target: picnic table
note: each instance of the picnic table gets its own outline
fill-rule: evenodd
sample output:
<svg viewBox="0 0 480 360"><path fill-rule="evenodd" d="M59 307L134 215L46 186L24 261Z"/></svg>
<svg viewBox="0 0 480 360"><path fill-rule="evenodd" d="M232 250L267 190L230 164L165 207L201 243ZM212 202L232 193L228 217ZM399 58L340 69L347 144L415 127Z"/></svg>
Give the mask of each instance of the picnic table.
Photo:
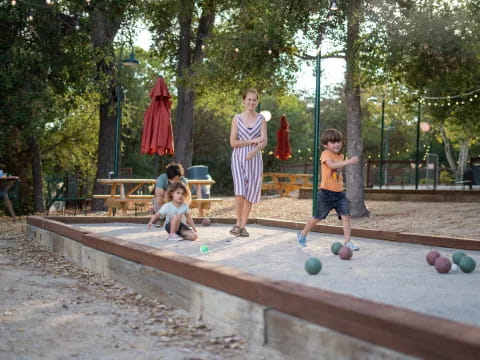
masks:
<svg viewBox="0 0 480 360"><path fill-rule="evenodd" d="M11 202L8 196L8 192L15 182L19 180L19 176L4 176L0 177L0 195L3 196L3 199L13 219L16 220L16 216Z"/></svg>
<svg viewBox="0 0 480 360"><path fill-rule="evenodd" d="M274 190L278 192L280 196L289 196L292 191L297 190L301 188L312 188L313 186L312 180L313 176L312 174L294 173L272 172L267 172L263 174L262 190Z"/></svg>
<svg viewBox="0 0 480 360"><path fill-rule="evenodd" d="M137 191L145 185L154 185L158 181L155 179L135 179L131 178L125 179L120 179L97 179L97 182L102 184L111 186L110 194L93 195L93 198L105 200L105 204L108 208L108 216L112 216L114 208L121 208L123 215L127 215L128 206L132 203L151 203L154 196L153 194L138 194ZM188 179L188 184L190 188L195 186L196 188L197 197L193 198L190 207L193 208L198 208L200 216L204 216L204 210L210 209L210 203L222 201L221 199L207 198L202 198L201 185L211 185L215 184L215 180L208 180ZM131 185L131 189L126 189L126 185Z"/></svg>

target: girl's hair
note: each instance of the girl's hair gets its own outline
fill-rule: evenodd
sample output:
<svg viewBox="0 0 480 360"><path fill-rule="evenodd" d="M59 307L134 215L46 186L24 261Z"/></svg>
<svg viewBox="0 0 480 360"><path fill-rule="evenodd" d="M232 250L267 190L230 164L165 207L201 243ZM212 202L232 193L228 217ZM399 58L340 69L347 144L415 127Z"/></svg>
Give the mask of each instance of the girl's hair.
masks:
<svg viewBox="0 0 480 360"><path fill-rule="evenodd" d="M177 181L172 183L171 183L167 189L166 196L166 197L168 201L172 201L173 199L173 193L178 189L184 190L183 191L183 195L184 201L186 204L190 204L191 200L191 193L188 186L183 183L184 182Z"/></svg>
<svg viewBox="0 0 480 360"><path fill-rule="evenodd" d="M249 93L257 95L256 96L258 101L259 97L259 95L257 90L253 88L249 88L244 91L242 97L244 101L246 97Z"/></svg>
<svg viewBox="0 0 480 360"><path fill-rule="evenodd" d="M321 135L321 141L322 145L327 145L329 141L333 143L337 142L341 142L342 140L342 135L339 130L333 129L325 129Z"/></svg>
<svg viewBox="0 0 480 360"><path fill-rule="evenodd" d="M167 177L168 179L172 179L176 177L177 176L183 176L184 174L184 170L182 165L174 162L167 164L166 171Z"/></svg>

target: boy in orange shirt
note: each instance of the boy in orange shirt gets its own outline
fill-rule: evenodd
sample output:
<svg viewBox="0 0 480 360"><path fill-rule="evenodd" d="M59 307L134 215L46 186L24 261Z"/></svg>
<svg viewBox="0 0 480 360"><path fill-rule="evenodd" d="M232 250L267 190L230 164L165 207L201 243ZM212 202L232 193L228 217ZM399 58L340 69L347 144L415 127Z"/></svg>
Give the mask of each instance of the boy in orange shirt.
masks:
<svg viewBox="0 0 480 360"><path fill-rule="evenodd" d="M347 160L344 159L344 155L340 153L342 146L342 135L337 129L326 129L321 136L321 143L326 148L321 155L321 183L317 201L316 213L306 224L303 230L297 233L297 239L300 246L306 247L306 238L310 230L320 221L326 218L330 211L334 208L342 220L344 235L344 244L353 250L359 250L359 247L350 242L351 228L350 222L351 216L348 200L345 195L343 185L343 178L341 170L345 166L358 163L359 161L358 157L353 157Z"/></svg>

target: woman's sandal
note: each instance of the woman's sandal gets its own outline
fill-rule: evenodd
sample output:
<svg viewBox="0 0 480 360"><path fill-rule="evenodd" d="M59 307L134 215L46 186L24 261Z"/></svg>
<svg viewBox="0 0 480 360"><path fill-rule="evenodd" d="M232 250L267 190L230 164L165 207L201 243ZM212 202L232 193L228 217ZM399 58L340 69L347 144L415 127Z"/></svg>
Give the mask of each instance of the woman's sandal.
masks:
<svg viewBox="0 0 480 360"><path fill-rule="evenodd" d="M239 236L242 237L249 237L249 234L245 228L241 228L240 231Z"/></svg>
<svg viewBox="0 0 480 360"><path fill-rule="evenodd" d="M235 225L230 231L231 234L236 236L240 235L241 229L239 226Z"/></svg>

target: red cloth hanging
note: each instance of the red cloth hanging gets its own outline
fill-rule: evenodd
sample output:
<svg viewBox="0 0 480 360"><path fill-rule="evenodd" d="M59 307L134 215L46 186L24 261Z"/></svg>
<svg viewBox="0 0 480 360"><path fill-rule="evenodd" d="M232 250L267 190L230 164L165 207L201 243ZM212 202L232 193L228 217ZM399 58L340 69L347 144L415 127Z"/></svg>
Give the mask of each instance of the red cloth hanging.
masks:
<svg viewBox="0 0 480 360"><path fill-rule="evenodd" d="M144 121L142 134L141 153L146 154L152 154L157 153L162 156L165 155L173 155L174 151L173 134L171 120L171 108L172 104L171 97L163 77L159 77L154 87L150 93L151 103L144 115Z"/></svg>
<svg viewBox="0 0 480 360"><path fill-rule="evenodd" d="M274 155L277 159L282 160L288 160L292 155L292 150L290 145L289 136L289 132L290 132L288 123L285 115L282 115L280 128L276 134L277 139L277 143Z"/></svg>

